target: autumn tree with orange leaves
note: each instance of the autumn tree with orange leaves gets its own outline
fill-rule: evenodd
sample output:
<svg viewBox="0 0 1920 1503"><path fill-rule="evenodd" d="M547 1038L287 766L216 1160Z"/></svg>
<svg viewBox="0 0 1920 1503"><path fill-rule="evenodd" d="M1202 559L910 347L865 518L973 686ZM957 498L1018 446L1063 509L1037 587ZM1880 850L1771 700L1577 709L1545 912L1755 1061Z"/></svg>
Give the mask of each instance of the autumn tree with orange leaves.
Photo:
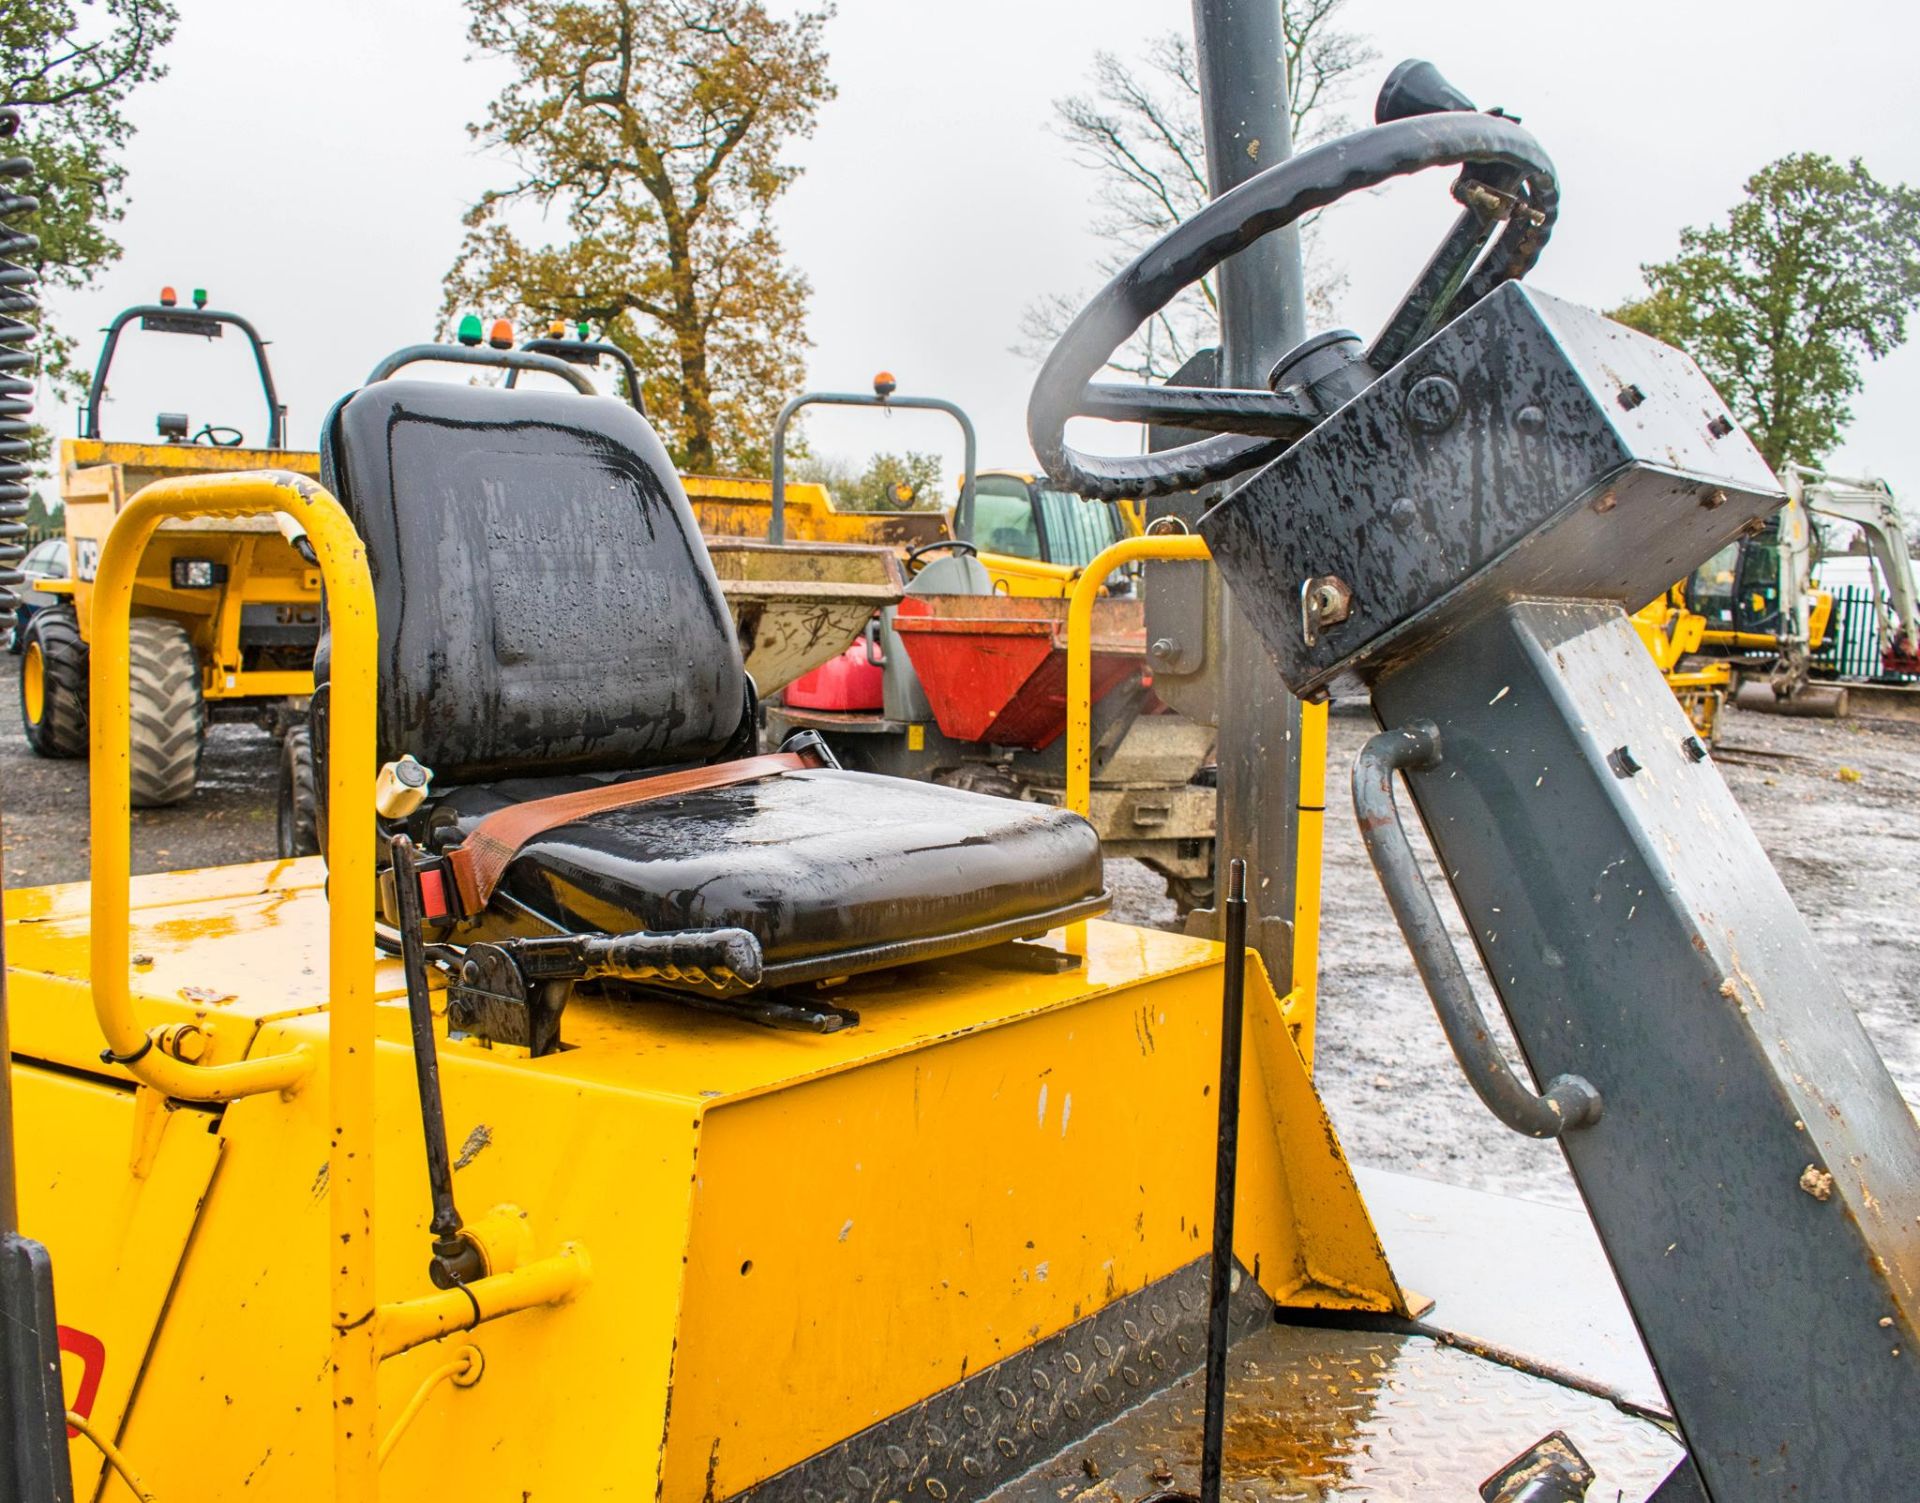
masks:
<svg viewBox="0 0 1920 1503"><path fill-rule="evenodd" d="M776 19L760 0L469 0L471 40L479 51L509 61L515 76L471 132L513 167L512 184L486 193L467 215L468 235L445 283L447 316L473 309L539 326L554 318L586 322L631 353L642 372L647 408L677 464L689 471L755 471L764 467L774 414L802 375L808 283L784 261L770 211L799 170L781 158L790 143L811 133L819 108L833 96L821 35L830 7Z"/></svg>

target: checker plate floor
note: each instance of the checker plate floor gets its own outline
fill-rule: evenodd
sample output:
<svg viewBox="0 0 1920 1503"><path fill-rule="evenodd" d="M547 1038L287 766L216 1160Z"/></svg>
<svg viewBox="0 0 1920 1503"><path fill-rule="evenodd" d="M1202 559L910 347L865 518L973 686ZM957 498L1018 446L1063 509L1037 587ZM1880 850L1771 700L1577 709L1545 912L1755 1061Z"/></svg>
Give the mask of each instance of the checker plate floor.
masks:
<svg viewBox="0 0 1920 1503"><path fill-rule="evenodd" d="M1622 1411L1608 1401L1420 1337L1273 1324L1235 1341L1230 1360L1223 1498L1239 1503L1357 1503L1361 1500L1476 1500L1478 1484L1554 1430L1563 1430L1598 1474L1587 1497L1608 1503L1646 1499L1684 1453L1661 1426ZM1135 1503L1166 1491L1197 1492L1203 1384L1190 1376L990 1494L992 1503Z"/></svg>

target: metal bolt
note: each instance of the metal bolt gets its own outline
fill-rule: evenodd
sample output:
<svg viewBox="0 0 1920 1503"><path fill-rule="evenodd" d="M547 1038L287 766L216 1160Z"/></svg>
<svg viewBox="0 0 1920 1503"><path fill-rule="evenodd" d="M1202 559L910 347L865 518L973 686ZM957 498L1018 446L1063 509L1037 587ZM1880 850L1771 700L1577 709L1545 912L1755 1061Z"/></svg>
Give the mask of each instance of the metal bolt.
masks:
<svg viewBox="0 0 1920 1503"><path fill-rule="evenodd" d="M1597 498L1592 505L1592 510L1598 514L1604 514L1614 509L1617 504L1617 496L1614 491L1609 490Z"/></svg>
<svg viewBox="0 0 1920 1503"><path fill-rule="evenodd" d="M1734 424L1728 417L1723 414L1712 417L1707 426L1707 430L1711 438L1718 439L1726 436L1733 431Z"/></svg>
<svg viewBox="0 0 1920 1503"><path fill-rule="evenodd" d="M1621 388L1617 395L1618 404L1625 410L1631 411L1644 403L1646 396L1643 390L1635 384L1629 383Z"/></svg>
<svg viewBox="0 0 1920 1503"><path fill-rule="evenodd" d="M1699 735L1691 734L1682 739L1681 748L1686 758L1691 762L1697 763L1705 761L1710 753L1707 745Z"/></svg>
<svg viewBox="0 0 1920 1503"><path fill-rule="evenodd" d="M1642 770L1642 765L1626 745L1622 745L1609 752L1607 762L1617 776L1624 778L1633 776Z"/></svg>
<svg viewBox="0 0 1920 1503"><path fill-rule="evenodd" d="M1179 649L1179 642L1171 637L1162 637L1157 639L1150 645L1149 656L1154 660L1163 662L1174 657Z"/></svg>
<svg viewBox="0 0 1920 1503"><path fill-rule="evenodd" d="M1405 400L1406 417L1412 426L1427 433L1439 433L1452 425L1459 413L1462 397L1456 383L1444 375L1435 374L1421 377L1409 387Z"/></svg>
<svg viewBox="0 0 1920 1503"><path fill-rule="evenodd" d="M176 1059L189 1064L198 1063L205 1056L210 1039L205 1031L195 1024L184 1024L167 1030L163 1038L163 1050Z"/></svg>
<svg viewBox="0 0 1920 1503"><path fill-rule="evenodd" d="M1521 431L1527 433L1537 433L1543 431L1546 425L1546 415L1541 407L1530 404L1519 409L1514 418L1515 426Z"/></svg>
<svg viewBox="0 0 1920 1503"><path fill-rule="evenodd" d="M1418 508L1410 497L1395 498L1389 509L1389 519L1392 526L1398 531L1403 533L1411 531L1418 521Z"/></svg>
<svg viewBox="0 0 1920 1503"><path fill-rule="evenodd" d="M1728 498L1726 492L1719 488L1713 488L1703 495L1700 500L1700 505L1704 508L1710 510L1717 509L1726 503Z"/></svg>

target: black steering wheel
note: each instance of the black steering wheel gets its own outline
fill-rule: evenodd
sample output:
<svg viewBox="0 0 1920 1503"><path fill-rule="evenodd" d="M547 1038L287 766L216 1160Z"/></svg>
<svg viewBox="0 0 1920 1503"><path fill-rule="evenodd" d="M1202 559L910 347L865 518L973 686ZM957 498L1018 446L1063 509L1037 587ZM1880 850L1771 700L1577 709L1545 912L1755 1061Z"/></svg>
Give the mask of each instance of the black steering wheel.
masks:
<svg viewBox="0 0 1920 1503"><path fill-rule="evenodd" d="M1197 488L1267 462L1311 429L1328 411L1407 355L1432 333L1506 281L1526 275L1548 240L1559 202L1552 163L1534 138L1510 118L1480 113L1427 63L1410 61L1393 70L1376 104L1377 126L1315 147L1257 174L1170 231L1118 274L1076 318L1047 358L1029 400L1029 438L1049 478L1062 488L1096 499L1144 498ZM1343 331L1309 340L1275 367L1272 391L1101 384L1092 379L1143 323L1227 258L1320 208L1400 176L1449 164L1463 167L1452 193L1465 210L1371 346L1360 355L1357 337ZM1122 457L1085 454L1065 443L1065 422L1077 415L1203 430L1215 435L1155 453Z"/></svg>
<svg viewBox="0 0 1920 1503"><path fill-rule="evenodd" d="M905 562L911 572L918 572L924 556L939 551L976 556L979 550L973 542L959 539L936 539L909 549L905 556Z"/></svg>
<svg viewBox="0 0 1920 1503"><path fill-rule="evenodd" d="M193 436L193 443L206 443L213 446L226 447L238 447L243 441L244 434L239 429L222 425L204 424Z"/></svg>

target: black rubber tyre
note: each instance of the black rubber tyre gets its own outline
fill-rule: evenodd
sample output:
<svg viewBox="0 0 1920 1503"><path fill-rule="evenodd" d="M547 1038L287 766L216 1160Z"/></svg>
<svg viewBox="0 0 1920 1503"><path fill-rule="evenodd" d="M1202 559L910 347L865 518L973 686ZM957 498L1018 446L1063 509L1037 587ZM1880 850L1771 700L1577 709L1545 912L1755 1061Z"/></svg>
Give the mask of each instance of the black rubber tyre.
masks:
<svg viewBox="0 0 1920 1503"><path fill-rule="evenodd" d="M291 727L282 740L277 806L277 853L283 860L320 854L321 844L318 829L315 771L309 727L303 724Z"/></svg>
<svg viewBox="0 0 1920 1503"><path fill-rule="evenodd" d="M155 617L140 617L130 623L131 694L131 802L136 807L159 807L178 803L192 794L205 735L205 712L197 658L187 632L174 622Z"/></svg>
<svg viewBox="0 0 1920 1503"><path fill-rule="evenodd" d="M43 757L68 759L86 757L89 739L87 702L88 656L72 606L59 606L38 611L28 622L21 641L21 711L25 733L32 750Z"/></svg>

